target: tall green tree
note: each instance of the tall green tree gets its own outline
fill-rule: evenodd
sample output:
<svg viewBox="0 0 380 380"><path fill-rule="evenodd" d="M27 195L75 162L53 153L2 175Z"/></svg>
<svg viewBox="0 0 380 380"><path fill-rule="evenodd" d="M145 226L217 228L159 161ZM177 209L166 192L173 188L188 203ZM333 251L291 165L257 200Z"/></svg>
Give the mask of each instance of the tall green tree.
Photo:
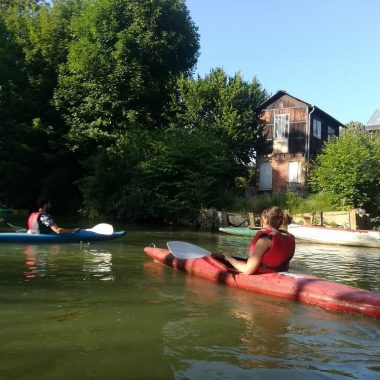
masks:
<svg viewBox="0 0 380 380"><path fill-rule="evenodd" d="M76 38L70 45L67 63L62 67L54 103L62 113L71 130L69 134L72 150L79 149L87 156L95 147L106 147L112 145L122 134L131 129L154 128L161 126L163 121L163 112L175 82L180 73L190 73L197 59L199 46L199 36L183 0L88 0L83 10L72 26L72 34Z"/></svg>
<svg viewBox="0 0 380 380"><path fill-rule="evenodd" d="M66 59L70 36L68 28L72 17L80 8L81 0L56 0L53 7L49 2L33 0L16 0L1 5L0 10L0 136L4 146L0 154L1 159L0 172L0 188L9 194L14 206L25 207L29 204L34 204L35 198L41 193L59 194L63 197L75 191L72 184L77 174L72 168L77 168L76 161L65 146L65 125L52 104L52 96L57 83L58 68Z"/></svg>
<svg viewBox="0 0 380 380"><path fill-rule="evenodd" d="M7 195L12 205L22 204L22 195L28 187L33 192L33 184L29 185L28 179L35 163L34 151L30 143L35 135L33 129L28 127L31 123L30 114L34 106L33 93L30 89L23 50L19 45L13 30L8 27L13 17L15 2L10 2L0 7L0 187L1 191Z"/></svg>
<svg viewBox="0 0 380 380"><path fill-rule="evenodd" d="M178 89L172 99L171 108L172 115L171 128L178 129L183 129L193 134L202 134L207 133L210 137L223 143L230 159L232 170L230 174L230 185L240 176L247 177L251 162L254 161L259 144L262 142L260 138L262 127L260 116L257 112L257 107L266 99L267 94L259 82L255 79L248 83L238 73L231 77L226 74L221 67L213 70L203 78L199 76L195 79L182 76L177 84Z"/></svg>
<svg viewBox="0 0 380 380"><path fill-rule="evenodd" d="M257 107L266 99L267 94L259 82L255 79L248 83L238 73L231 77L226 74L221 67L213 70L203 78L199 77L195 79L182 76L178 83L178 89L175 93L172 104L172 110L174 114L173 126L185 129L194 133L206 131L218 139L224 141L234 160L238 163L247 164L255 158L256 146L261 125L260 116L257 112Z"/></svg>
<svg viewBox="0 0 380 380"><path fill-rule="evenodd" d="M370 212L378 212L376 198L380 192L380 142L378 134L372 134L365 130L363 124L359 123L350 123L340 137L328 141L325 145L320 155L318 155L311 168L309 183L315 192L326 193L331 194L332 198L336 205L346 208L355 207L364 207Z"/></svg>
<svg viewBox="0 0 380 380"><path fill-rule="evenodd" d="M16 0L13 5L2 12L8 30L22 52L24 65L24 72L27 77L29 90L32 94L33 101L30 107L31 118L41 118L42 124L53 123L55 127L60 122L51 101L57 82L59 66L66 62L68 47L71 38L69 26L73 17L80 11L83 0L56 0L53 7L50 2L33 0Z"/></svg>

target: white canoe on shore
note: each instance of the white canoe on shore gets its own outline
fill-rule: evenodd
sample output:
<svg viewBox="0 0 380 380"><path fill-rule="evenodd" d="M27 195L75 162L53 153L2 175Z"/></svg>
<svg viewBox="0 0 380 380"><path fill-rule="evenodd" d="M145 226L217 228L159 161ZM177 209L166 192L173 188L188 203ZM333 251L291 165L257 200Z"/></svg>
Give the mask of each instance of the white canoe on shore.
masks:
<svg viewBox="0 0 380 380"><path fill-rule="evenodd" d="M364 230L358 230L335 228L319 226L305 226L294 224L290 224L288 227L288 231L295 236L295 238L313 243L331 244L353 246L358 246L374 248L380 248L380 231Z"/></svg>

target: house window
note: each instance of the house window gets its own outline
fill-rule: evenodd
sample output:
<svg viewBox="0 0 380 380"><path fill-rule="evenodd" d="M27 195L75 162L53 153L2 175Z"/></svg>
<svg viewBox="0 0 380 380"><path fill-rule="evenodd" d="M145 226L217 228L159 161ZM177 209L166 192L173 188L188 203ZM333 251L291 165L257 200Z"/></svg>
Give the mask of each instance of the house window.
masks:
<svg viewBox="0 0 380 380"><path fill-rule="evenodd" d="M291 183L300 183L301 165L301 163L299 162L294 161L288 163L288 182Z"/></svg>
<svg viewBox="0 0 380 380"><path fill-rule="evenodd" d="M284 139L288 138L289 128L290 119L290 115L288 114L276 114L278 115L274 115L274 139Z"/></svg>
<svg viewBox="0 0 380 380"><path fill-rule="evenodd" d="M321 121L317 119L313 119L313 136L319 139L321 139Z"/></svg>
<svg viewBox="0 0 380 380"><path fill-rule="evenodd" d="M272 166L270 162L263 162L260 164L259 185L259 189L262 190L271 190L272 188Z"/></svg>
<svg viewBox="0 0 380 380"><path fill-rule="evenodd" d="M329 140L335 136L335 131L332 127L328 126L328 140Z"/></svg>

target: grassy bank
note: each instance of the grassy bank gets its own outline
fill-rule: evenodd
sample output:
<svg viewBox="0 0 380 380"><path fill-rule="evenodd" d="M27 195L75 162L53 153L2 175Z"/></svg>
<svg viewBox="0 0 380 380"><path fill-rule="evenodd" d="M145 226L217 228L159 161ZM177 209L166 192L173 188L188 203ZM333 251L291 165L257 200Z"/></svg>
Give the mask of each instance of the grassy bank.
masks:
<svg viewBox="0 0 380 380"><path fill-rule="evenodd" d="M225 200L228 205L228 209L235 212L252 212L258 214L265 208L276 205L286 210L291 214L296 214L306 212L331 211L338 211L332 204L331 199L327 194L314 194L306 198L298 197L295 193L287 192L288 193L270 194L266 194L251 198L232 196Z"/></svg>

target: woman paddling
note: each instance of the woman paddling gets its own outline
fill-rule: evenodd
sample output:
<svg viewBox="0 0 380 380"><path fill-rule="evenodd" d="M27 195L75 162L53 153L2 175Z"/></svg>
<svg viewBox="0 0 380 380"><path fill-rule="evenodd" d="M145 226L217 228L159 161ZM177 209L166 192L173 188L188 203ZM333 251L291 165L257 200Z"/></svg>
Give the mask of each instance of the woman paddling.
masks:
<svg viewBox="0 0 380 380"><path fill-rule="evenodd" d="M264 210L261 214L260 218L263 229L257 232L251 242L249 249L249 253L247 261L240 261L226 254L225 259L235 268L239 271L245 274L257 274L284 271L288 270L290 261L294 255L295 247L295 239L293 235L279 228L282 226L287 226L290 221L290 217L286 214L278 206L273 206Z"/></svg>

